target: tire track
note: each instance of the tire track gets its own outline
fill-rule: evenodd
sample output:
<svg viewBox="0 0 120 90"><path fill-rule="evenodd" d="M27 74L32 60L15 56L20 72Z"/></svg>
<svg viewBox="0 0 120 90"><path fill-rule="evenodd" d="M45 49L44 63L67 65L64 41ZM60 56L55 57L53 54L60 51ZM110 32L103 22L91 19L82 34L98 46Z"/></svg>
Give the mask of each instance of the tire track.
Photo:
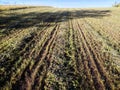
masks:
<svg viewBox="0 0 120 90"><path fill-rule="evenodd" d="M8 67L5 66L7 72L11 72L9 73L7 73L7 74L7 78L6 77L6 76L6 75L3 75L5 80L2 84L3 84L7 83L5 82L8 78L7 82L10 81L12 83L11 79L16 77L17 80L21 75L19 72L16 71L19 70L22 65L23 67L26 62L26 64L30 62L30 60L25 60L30 57L29 54L33 49L34 51L34 47L38 40L40 39L39 36L43 34L44 31L45 33L44 28L45 30L49 25L50 24L46 25L47 26L42 29L44 30L42 30L38 31L38 29L36 32L32 33L32 35L31 36L26 38L22 40L20 45L19 48L18 48L12 52L14 53L13 54L17 53L15 52L14 51L18 50L16 51L19 51L19 53L17 52L19 55L16 54L16 55L12 61L9 60L10 65L9 66L6 62L7 66ZM15 79L14 82L15 84ZM37 34L35 33L37 32ZM22 74L22 71L21 72Z"/></svg>
<svg viewBox="0 0 120 90"><path fill-rule="evenodd" d="M100 53L97 53L96 49L92 48L92 47L91 43L88 45L90 45L91 51L96 59L95 58L95 62L101 75L105 80L104 83L106 87L106 89L112 90L111 89L113 90L114 88L112 81L106 72L107 72L104 67L104 66L101 62L103 61L99 54ZM89 42L94 42L93 39L94 41L93 35L92 37L92 33L88 32L89 36L88 36L87 40L89 40ZM85 20L86 24L87 24L87 23ZM95 48L97 48L96 45Z"/></svg>
<svg viewBox="0 0 120 90"><path fill-rule="evenodd" d="M32 51L29 56L31 58L32 56L37 58L32 58L32 59L37 61L36 59L39 58L39 55L43 53L44 50L43 48L45 45L48 44L48 39L50 39L52 37L50 35L54 33L54 30L58 25L56 21L54 22L54 24L56 24L54 27L52 26L52 28L51 29L53 28L53 30L50 30L49 31L47 30L47 31L45 31L45 33L46 35L44 35L44 38L42 38L42 42L41 43L38 43L38 48L40 46L40 52L37 50L37 51L33 50ZM25 69L21 77L21 79L16 83L15 88L18 88L21 87L21 88L24 88L24 86L26 87L25 85L24 86L22 86L24 82L26 82L26 78L31 76L27 74L30 74L30 72L32 72L32 70L34 67L37 68L35 67L36 65L35 64L39 62L35 62L34 65L33 64L31 64L31 61ZM56 19L59 18L59 15L58 16L56 16ZM42 33L42 36L44 33ZM41 39L39 38L40 41ZM61 14L62 12L60 12ZM53 23L51 23L53 25ZM33 76L35 75L33 74ZM39 45L39 44L41 44ZM51 17L51 16L50 17ZM48 36L49 35L49 36ZM38 52L38 53L37 53ZM37 56L36 55L37 55ZM32 69L31 69L32 68ZM36 73L36 72L35 72ZM13 87L14 88L14 87Z"/></svg>
<svg viewBox="0 0 120 90"><path fill-rule="evenodd" d="M9 80L11 80L11 76L12 76L12 78L14 79L13 77L16 77L17 76L18 79L21 76L21 74L20 75L17 75L17 73L15 74L15 72L17 72L17 70L19 70L20 68L23 68L23 67L20 67L20 66L25 66L24 64L26 63L27 64L28 63L28 66L30 61L30 60L26 60L27 58L29 58L32 53L30 53L34 51L34 47L35 45L40 40L40 37L39 36L42 36L44 34L44 32L46 32L45 29L51 26L51 24L48 23L45 23L45 25L46 27L44 27L42 29L41 28L37 28L37 30L35 31L35 34L37 32L37 35L34 35L33 39L31 39L29 43L26 43L26 42L21 42L20 48L17 48L17 51L19 51L19 53L20 54L19 57L16 58L16 59L21 59L16 61L16 60L12 61L13 62L13 64L11 63L11 65L9 66L10 68L7 68L8 70L11 69L11 70L14 69L15 70L15 72L12 72L12 71L10 72L10 75L7 75L7 77ZM18 67L19 66L20 68L15 68L18 69L16 70L14 69L14 65L16 67L17 66ZM22 56L22 58L20 58L20 56ZM26 40L28 42L26 37ZM14 80L14 83L15 83L15 80ZM14 51L16 51L16 49ZM32 51L31 49L33 49ZM20 73L22 73L22 71ZM4 84L3 82L2 84ZM29 55L29 54L31 54ZM23 41L23 40L22 40ZM27 66L27 65L26 66ZM13 67L13 68L12 68ZM18 72L19 73L19 72ZM8 74L8 73L7 73ZM12 76L13 75L13 76ZM3 77L2 77L3 78ZM12 83L12 82L11 82ZM14 85L13 86L14 86Z"/></svg>
<svg viewBox="0 0 120 90"><path fill-rule="evenodd" d="M27 87L23 87L27 90L31 90L31 87L34 82L35 78L36 75L40 67L43 62L43 61L46 57L48 55L48 51L51 46L52 42L53 43L55 35L57 34L57 29L59 26L60 25L56 25L50 35L50 39L49 37L48 39L44 44L43 48L42 49L39 53L38 57L36 57L36 61L30 72L30 78L29 75L26 79L26 81Z"/></svg>
<svg viewBox="0 0 120 90"><path fill-rule="evenodd" d="M87 55L86 55L84 50L83 43L82 44L81 39L78 35L79 32L78 31L76 27L78 26L76 26L76 22L77 21L73 20L73 27L76 32L76 40L74 41L78 41L74 44L77 44L75 45L80 47L77 48L76 46L76 58L77 56L76 61L77 59L76 63L77 61L76 65L77 63L77 68L82 78L80 85L81 85L81 88L86 87L87 89L87 85L89 89L94 90L95 90L94 83L93 85L92 75L90 74L90 70L88 66L88 61L85 59L87 59ZM86 79L84 75L84 73L86 75Z"/></svg>
<svg viewBox="0 0 120 90"><path fill-rule="evenodd" d="M28 71L30 67L31 63L34 58L33 58L35 55L35 51L38 44L39 46L39 41L41 41L41 37L44 41L44 39L48 33L45 32L49 32L49 28L48 30L49 24L47 24L46 27L43 28L43 30L39 31L35 37L34 39L35 45L33 45L33 47L31 51L28 51L30 52L24 55L25 58L23 60L24 62L27 57L28 61L27 59L28 63L21 74L17 82L17 84L16 82L13 86L13 88L19 88L19 86L21 82L22 80L23 82L24 77L25 79L26 74ZM44 33L44 38L43 36ZM46 33L46 34L45 35L45 33Z"/></svg>
<svg viewBox="0 0 120 90"><path fill-rule="evenodd" d="M86 53L85 57L86 56L85 60L88 62L85 62L84 60L84 64L88 64L88 66L89 66L93 81L94 81L94 85L97 90L105 90L105 87L101 79L101 77L98 70L97 71L97 67L94 61L94 59L92 55L89 47L88 46L88 42L87 44L86 38L80 26L79 25L78 21L76 21L77 23L78 30L82 40L84 51L84 55ZM84 67L89 68L87 66Z"/></svg>
<svg viewBox="0 0 120 90"><path fill-rule="evenodd" d="M55 40L55 46L51 53L52 55L51 62L48 69L47 76L46 76L44 89L43 90L44 90L45 89L46 90L59 90L57 89L62 90L63 90L63 88L65 89L64 85L63 87L60 87L61 86L60 83L65 83L65 81L63 82L61 82L60 78L65 80L64 76L65 77L62 73L67 74L67 73L63 71L63 68L65 68L60 66L65 66L61 63L59 63L60 61L59 62L60 57L62 61L63 58L62 58L58 55L63 54L60 56L64 57L64 49L63 48L64 46L61 46L64 44L65 46L64 40L64 39L65 39L63 34L67 34L65 32L67 28L65 29L64 25L65 27L66 25L65 24L67 23L63 22L65 23L61 22L60 25L59 31ZM52 79L52 82L51 80L51 73L53 77L54 76L56 77ZM41 87L40 89L37 90L42 90ZM63 40L61 40L62 38ZM66 88L68 88L67 86ZM66 20L66 17L65 18ZM64 63L64 60L63 61Z"/></svg>
<svg viewBox="0 0 120 90"><path fill-rule="evenodd" d="M56 36L54 37L53 43L51 45L48 51L49 51L48 54L46 55L46 63L45 63L47 67L46 67L46 71L41 81L41 86L39 87L39 90L41 89L42 90L46 89L44 87L46 85L45 80L51 63L52 61L52 55L56 45L55 43L55 40L57 38L57 33L56 33ZM60 25L57 30L59 30ZM43 71L45 71L43 70ZM58 32L58 31L57 31ZM35 83L36 84L36 83ZM34 90L34 89L33 90Z"/></svg>

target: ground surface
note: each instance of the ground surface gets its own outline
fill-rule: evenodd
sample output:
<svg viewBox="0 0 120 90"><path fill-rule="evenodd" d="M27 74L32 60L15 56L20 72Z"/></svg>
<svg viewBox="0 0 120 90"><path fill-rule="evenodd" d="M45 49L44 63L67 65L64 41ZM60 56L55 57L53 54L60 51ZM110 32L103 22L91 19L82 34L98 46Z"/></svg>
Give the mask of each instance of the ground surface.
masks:
<svg viewBox="0 0 120 90"><path fill-rule="evenodd" d="M29 7L25 6L19 7L14 6L6 7L1 6L0 13L0 90L11 90L9 89L16 90L120 90L120 8L93 9L61 9L49 7Z"/></svg>

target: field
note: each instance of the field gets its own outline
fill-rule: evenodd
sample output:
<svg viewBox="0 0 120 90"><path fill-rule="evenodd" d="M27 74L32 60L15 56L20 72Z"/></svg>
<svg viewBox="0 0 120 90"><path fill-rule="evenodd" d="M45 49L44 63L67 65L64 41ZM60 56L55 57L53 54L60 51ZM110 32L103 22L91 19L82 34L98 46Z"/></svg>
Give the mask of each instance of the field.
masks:
<svg viewBox="0 0 120 90"><path fill-rule="evenodd" d="M0 90L120 90L120 8L112 7L114 8L93 8L89 9L69 8L57 8L40 6L38 7L32 6L34 7L26 6L0 6Z"/></svg>

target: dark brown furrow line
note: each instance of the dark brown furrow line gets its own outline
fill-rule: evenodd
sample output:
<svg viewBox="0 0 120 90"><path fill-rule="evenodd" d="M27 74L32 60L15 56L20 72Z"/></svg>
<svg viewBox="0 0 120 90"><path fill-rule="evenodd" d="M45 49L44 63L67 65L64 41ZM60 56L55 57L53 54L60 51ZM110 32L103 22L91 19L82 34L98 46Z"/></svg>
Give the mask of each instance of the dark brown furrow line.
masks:
<svg viewBox="0 0 120 90"><path fill-rule="evenodd" d="M48 54L46 58L47 61L46 61L48 65L47 64L46 73L44 75L43 79L41 81L41 85L39 89L44 90L46 88L44 88L46 84L45 85L45 81L49 68L50 64L52 61L52 53L50 54ZM54 44L51 46L52 50L54 50L55 45ZM56 41L54 39L54 42L53 43Z"/></svg>
<svg viewBox="0 0 120 90"><path fill-rule="evenodd" d="M86 61L87 58L86 58L87 55L84 55L85 52L84 51L83 47L82 47L83 45L80 45L80 48L76 48L76 55L78 55L78 57L76 58L77 61L76 61L77 63L76 64L78 64L77 67L79 72L79 69L81 69L83 64L84 72L86 76L86 81L83 86L85 85L91 88L90 89L94 90L95 89L93 84L93 82L91 78L93 77L91 76L89 67L88 67L88 62ZM82 39L78 36L78 30L76 29L76 22L73 20L74 22L73 22L73 27L75 32L76 31L76 34L77 36L76 36L77 42L79 44L81 43L80 40ZM78 64L79 63L81 62L82 65L80 65ZM80 74L82 74L83 72L80 71ZM85 83L88 83L89 85L86 85ZM75 43L75 40L74 40L74 43ZM82 76L84 78L84 76ZM75 37L75 35L74 36ZM80 55L80 54L82 54ZM82 58L80 59L80 58ZM81 59L82 59L82 60Z"/></svg>
<svg viewBox="0 0 120 90"><path fill-rule="evenodd" d="M29 62L29 64L26 67L22 74L21 77L24 77L20 79L20 81L17 82L16 87L19 88L20 85L22 87L21 85L22 85L22 82L25 81L25 77L27 77L28 76L29 77L29 75L28 74L30 74L30 67L32 67L33 65L31 65L32 60L31 62ZM46 28L51 25L49 23L47 23L48 25L46 26L46 28L45 27L43 31L42 30L39 38L37 37L38 38L38 41L41 40L41 38L43 36L44 33L47 33L48 34L47 32L49 32L49 31L45 31ZM35 59L35 58L31 57L33 55L34 57L37 57L35 56L35 50L34 49L31 52L28 57L31 59ZM43 43L47 41L41 42ZM42 45L43 48L44 44ZM51 31L50 31L51 32ZM46 36L45 36L46 37ZM47 38L46 38L47 39ZM37 41L36 42L37 42ZM40 51L41 51L41 50ZM24 88L24 87L23 88Z"/></svg>
<svg viewBox="0 0 120 90"><path fill-rule="evenodd" d="M87 55L88 65L91 71L93 82L94 80L95 87L96 89L101 90L105 90L105 88L102 81L101 80L99 73L97 69L97 67L92 56L91 57L91 52L89 46L88 48L88 44L85 37L83 32L80 26L79 27L79 23L77 22L79 30L79 32L83 41L84 46L84 50Z"/></svg>
<svg viewBox="0 0 120 90"><path fill-rule="evenodd" d="M27 47L25 48L29 48L27 50L28 53L24 52L23 57L23 61L22 59L21 65L24 64L25 61L26 63L26 59L28 59L30 60L27 60L28 62L28 63L23 71L21 71L22 73L21 74L17 76L18 80L22 81L21 80L23 77L24 79L24 76L28 69L31 62L32 57L31 57L35 50L35 44L39 41L41 37L46 31L46 30L49 26L49 24L46 24L46 27L45 27L37 33L38 34L34 37L33 41L32 39L30 43L32 44L32 48L32 49L29 50L29 49L31 46L31 45L27 45ZM18 82L17 80L17 83L15 83L16 86L14 87L19 87L17 86ZM33 44L34 42L34 46ZM30 52L28 52L28 51L29 51ZM19 77L18 78L18 76L19 76ZM22 77L22 78L21 79L21 77ZM13 84L13 86L14 86L14 85ZM25 50L26 50L26 49L25 49Z"/></svg>
<svg viewBox="0 0 120 90"><path fill-rule="evenodd" d="M88 54L87 56L86 51L84 47L83 41L80 41L83 39L78 35L77 34L79 43L81 43L79 50L80 53L79 54L81 55L82 63L84 68L84 72L86 76L87 77L82 77L85 78L85 83L84 81L83 87L89 86L87 87L89 87L93 90L95 89L95 87L93 81L91 73L90 75L91 71L91 70L88 65L89 61L88 60ZM79 31L77 31L78 33L79 35ZM81 66L80 65L80 67L81 67ZM88 84L87 85L87 83L88 83Z"/></svg>
<svg viewBox="0 0 120 90"><path fill-rule="evenodd" d="M52 61L52 54L54 50L56 45L55 43L55 39L57 38L57 33L59 29L59 27L57 29L56 35L54 36L54 40L52 42L49 48L48 51L47 55L46 54L45 61L44 62L45 62L45 65L42 68L44 68L44 70L42 70L40 69L40 72L44 71L45 73L42 76L39 76L39 79L37 81L34 81L34 86L33 86L33 89L35 89L35 86L37 86L36 84L38 84L38 88L39 88L39 90L41 89L41 90L44 90L44 86L45 86L45 80L49 69L49 67ZM42 79L41 78L42 77ZM41 67L40 67L41 68ZM45 67L45 68L44 67ZM35 79L36 79L36 78Z"/></svg>
<svg viewBox="0 0 120 90"><path fill-rule="evenodd" d="M44 44L43 48L42 49L39 53L38 58L37 56L36 61L31 71L28 72L31 72L30 77L28 77L30 76L26 77L26 81L27 87L23 87L26 88L24 89L31 90L31 87L34 82L36 74L38 71L41 65L41 64L46 57L48 53L48 50L53 41L55 36L57 32L58 25L56 25L50 35L50 39L49 37L48 39Z"/></svg>
<svg viewBox="0 0 120 90"><path fill-rule="evenodd" d="M102 76L103 76L105 80L104 83L105 84L107 89L112 89L113 90L114 89L112 81L106 72L104 67L102 63L99 61L103 61L102 60L99 54L100 53L94 52L97 51L93 48L91 48L92 53L93 53L95 58L97 59L97 58L99 59L94 61L96 62L98 68L101 75ZM88 32L90 36L88 37L90 38L86 39L92 42L95 42L93 41L94 39L91 34L92 33ZM97 48L96 45L95 47ZM91 43L90 44L91 46Z"/></svg>

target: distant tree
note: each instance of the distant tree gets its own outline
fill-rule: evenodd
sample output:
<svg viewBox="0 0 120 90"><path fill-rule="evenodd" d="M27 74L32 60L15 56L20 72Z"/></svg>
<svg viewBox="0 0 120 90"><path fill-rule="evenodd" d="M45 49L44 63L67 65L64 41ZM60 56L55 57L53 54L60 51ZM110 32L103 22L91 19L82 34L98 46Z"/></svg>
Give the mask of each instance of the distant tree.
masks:
<svg viewBox="0 0 120 90"><path fill-rule="evenodd" d="M115 7L120 7L120 3L114 2L116 3L112 6Z"/></svg>

